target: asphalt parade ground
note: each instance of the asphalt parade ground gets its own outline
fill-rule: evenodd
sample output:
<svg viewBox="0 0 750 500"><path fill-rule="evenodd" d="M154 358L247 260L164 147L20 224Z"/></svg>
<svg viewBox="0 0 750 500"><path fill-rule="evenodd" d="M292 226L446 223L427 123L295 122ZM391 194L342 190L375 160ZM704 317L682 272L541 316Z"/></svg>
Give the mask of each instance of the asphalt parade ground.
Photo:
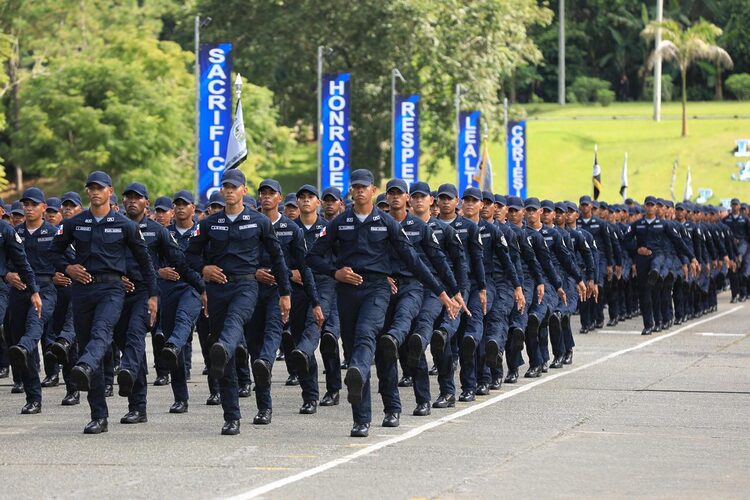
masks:
<svg viewBox="0 0 750 500"><path fill-rule="evenodd" d="M251 425L256 409L254 398L241 399L243 418L240 436L221 436L222 407L204 405L208 392L196 337L189 412L180 416L167 413L173 400L170 386L148 388L148 424L122 425L118 419L127 412L127 400L116 395L109 399L109 433L95 436L81 434L89 418L88 404L63 408L64 386L43 390L43 409L40 415L20 415L25 396L10 394L10 379L0 380L0 483L3 487L2 498L408 498L621 498L644 497L677 498L747 498L750 490L750 340L750 303L729 304L729 294L723 293L718 312L649 337L642 337L640 318L576 338L573 365L493 391L491 395L422 417L410 416L415 404L412 388L401 388L403 411L400 428L380 428L382 405L373 375L373 422L368 439L350 438L351 414L344 389L339 407L319 408L317 415L299 415L300 387L285 387L286 370L282 362L275 366L273 382L274 414L271 426ZM432 377L433 398L437 396L437 381Z"/></svg>

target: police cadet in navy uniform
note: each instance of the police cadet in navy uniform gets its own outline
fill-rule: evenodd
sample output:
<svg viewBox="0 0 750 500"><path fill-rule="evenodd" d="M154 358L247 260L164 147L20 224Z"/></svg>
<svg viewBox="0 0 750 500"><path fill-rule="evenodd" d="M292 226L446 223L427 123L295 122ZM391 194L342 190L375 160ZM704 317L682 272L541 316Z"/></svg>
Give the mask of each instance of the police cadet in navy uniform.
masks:
<svg viewBox="0 0 750 500"><path fill-rule="evenodd" d="M245 176L240 170L232 169L222 173L222 194L226 205L224 211L216 213L200 221L186 251L186 257L193 268L202 272L207 287L201 298L205 312L210 319L211 345L209 356L209 376L219 379L222 405L224 412L224 423L221 433L225 435L236 435L240 433L240 414L235 356L244 336L244 326L252 317L258 298L258 284L256 280L256 272L260 265L261 250L265 249L270 257L273 275L278 286L279 310L282 322L287 322L291 305L288 272L281 247L269 218L243 205L243 195L247 192Z"/></svg>
<svg viewBox="0 0 750 500"><path fill-rule="evenodd" d="M731 231L735 243L738 250L738 258L740 262L739 268L735 270L730 270L728 274L731 288L731 303L747 300L750 276L750 218L741 213L741 204L738 198L731 199L731 213L721 220Z"/></svg>
<svg viewBox="0 0 750 500"><path fill-rule="evenodd" d="M54 313L49 324L49 330L54 340L49 346L44 356L47 363L60 363L66 386L66 395L60 403L64 406L72 406L80 403L80 394L70 375L71 370L78 360L78 349L73 320L71 296L73 282L68 276L60 272L54 272L53 281L57 288L57 299ZM63 194L61 198L61 212L64 220L72 218L83 210L80 194L71 191ZM74 258L75 252L73 248L69 247L70 258ZM57 228L62 227L62 221Z"/></svg>
<svg viewBox="0 0 750 500"><path fill-rule="evenodd" d="M245 326L245 338L252 363L252 372L256 383L255 393L258 412L253 421L257 425L270 425L272 418L271 373L276 354L282 342L283 323L279 314L279 291L278 282L271 270L273 263L273 255L261 248L257 271L255 275L258 282L258 299L252 316ZM283 198L280 183L273 179L265 179L259 183L258 194L261 211L270 221L281 248L286 266L290 273L291 287L291 310L299 309L298 314L307 315L308 305L311 309L311 318L318 329L324 320L317 294L312 273L305 261L306 248L303 234L298 225L277 210ZM292 371L305 377L306 384L302 387L304 403L318 401L318 388L310 383L308 375L310 361L307 354L298 350L290 361ZM294 338L286 340L294 346ZM310 342L317 343L317 337Z"/></svg>
<svg viewBox="0 0 750 500"><path fill-rule="evenodd" d="M461 317L451 318L434 292L428 288L424 288L421 308L415 320L407 342L408 350L408 363L412 373L414 390L417 406L413 412L413 416L426 416L431 413L430 406L431 400L429 374L425 353L435 331L439 330L438 335L446 335L449 329L456 331ZM448 224L430 215L431 208L434 203L429 185L424 182L416 182L411 185L409 189L411 212L429 226L447 260L458 286L458 290L468 291L470 286L468 280L466 259L462 242L455 230ZM436 408L455 406L455 397L452 391L443 393L444 384L441 384L441 394L432 406ZM454 296L457 302L463 302L463 297Z"/></svg>
<svg viewBox="0 0 750 500"><path fill-rule="evenodd" d="M593 214L593 202L590 196L584 195L579 200L579 205L581 216L578 220L578 228L583 229L591 233L595 241L599 254L599 270L598 274L601 278L597 302L590 299L581 304L581 324L582 334L599 327L603 327L603 321L598 317L600 308L603 308L604 286L610 281L614 271L614 257L611 238L609 232L609 225Z"/></svg>
<svg viewBox="0 0 750 500"><path fill-rule="evenodd" d="M46 208L44 193L36 187L25 190L21 199L26 217L25 222L16 227L16 235L3 230L4 249L11 257L5 279L11 286L8 299L8 308L10 319L8 358L13 369L22 379L26 395L26 403L21 410L21 414L37 414L41 412L42 395L37 364L37 346L43 335L45 326L54 311L56 296L56 291L52 281L54 270L50 262L47 252L57 228L42 219Z"/></svg>
<svg viewBox="0 0 750 500"><path fill-rule="evenodd" d="M390 247L395 248L398 258L403 259L419 280L435 287L435 280L419 257L400 224L391 217L373 206L372 198L375 190L373 174L364 168L351 172L350 189L354 205L331 222L309 252L306 260L315 272L327 274L337 279L337 297L342 338L350 346L351 360L345 379L348 390L348 400L352 406L354 424L351 431L351 437L364 437L368 436L371 417L370 368L374 355L377 334L382 330L389 302L391 290L388 277L392 269ZM455 316L457 306L444 291L437 290L442 301ZM330 262L329 253L334 246L338 246L335 265Z"/></svg>
<svg viewBox="0 0 750 500"><path fill-rule="evenodd" d="M74 280L72 297L74 322L80 353L78 362L71 371L71 375L79 390L88 392L88 399L91 409L91 421L84 429L85 434L97 434L108 431L108 411L104 393L104 377L101 363L108 347L112 342L113 329L121 314L125 299L125 286L122 279L128 272L127 259L128 250L132 253L142 274L148 297L147 301L150 326L155 320L158 304L158 292L155 273L144 239L135 223L111 209L109 199L113 191L111 178L105 172L95 171L87 177L86 188L91 207L73 218L64 220L50 249L56 269L67 274ZM72 243L76 252L74 260L66 259L66 251Z"/></svg>
<svg viewBox="0 0 750 500"><path fill-rule="evenodd" d="M54 387L59 386L59 378L60 366L54 358L44 356L43 361L45 377L41 382L41 388ZM61 202L60 198L54 197L48 197L45 202L47 206L44 213L44 220L55 227L55 233L62 220L61 207ZM54 313L45 326L44 334L41 340L42 352L46 352L56 337L52 329Z"/></svg>
<svg viewBox="0 0 750 500"><path fill-rule="evenodd" d="M469 280L469 288L466 292L469 314L464 316L459 324L446 325L434 331L430 345L431 353L438 369L438 381L442 394L432 406L442 408L455 406L454 374L459 352L459 340L466 330L468 321L476 316L476 322L472 328L478 328L489 308L489 303L482 244L478 226L474 222L456 213L459 200L456 187L451 184L443 184L437 189L440 220L450 225L456 232L461 240L467 255L467 273ZM465 391L458 397L461 402L471 401L475 398L473 392Z"/></svg>
<svg viewBox="0 0 750 500"><path fill-rule="evenodd" d="M644 218L630 225L627 232L624 236L625 241L636 240L636 249L634 257L640 292L640 303L644 326L642 335L649 335L653 332L654 324L654 317L653 304L662 291L660 282L664 279L665 273L664 260L667 253L667 246L672 245L676 250L678 254L686 256L691 262L695 270L698 265L692 250L687 247L675 228L656 215L656 198L652 196L647 196L644 201L645 214Z"/></svg>
<svg viewBox="0 0 750 500"><path fill-rule="evenodd" d="M312 316L312 308L309 303L306 308L293 306L290 318L290 326L294 343L293 348L287 357L287 361L296 367L303 393L303 404L299 411L303 414L316 414L318 403L318 368L315 352L319 343L323 359L332 359L335 353L334 363L326 365L326 393L320 402L321 406L332 406L338 404L341 379L338 361L338 328L336 323L332 325L331 318L338 318L335 290L335 280L327 275L315 273L314 278L320 307L325 320L321 330ZM318 191L313 185L305 184L299 188L294 196L300 212L299 218L294 221L302 231L307 250L311 248L326 226L326 221L317 213L320 203ZM302 303L310 302L302 299Z"/></svg>
<svg viewBox="0 0 750 500"><path fill-rule="evenodd" d="M392 293L381 333L378 338L375 358L379 384L379 391L383 400L385 416L383 420L383 427L397 427L400 423L401 403L398 391L398 378L397 363L399 351L405 344L413 323L423 306L424 289L413 273L397 255L393 246L390 250L392 267L390 278ZM390 208L389 213L401 226L428 271L441 280L428 283L428 287L437 298L444 289L459 304L465 308L457 283L438 241L426 223L406 210L409 197L409 187L404 179L390 179L386 186L386 199ZM419 406L415 412L417 416L425 412L429 413L429 400L417 402ZM423 352L419 341L420 356ZM407 367L405 375L409 372Z"/></svg>
<svg viewBox="0 0 750 500"><path fill-rule="evenodd" d="M141 215L140 226L158 271L161 302L160 309L161 335L157 335L157 349L154 354L172 374L171 384L175 401L170 408L169 413L185 413L188 409L188 392L187 385L188 363L186 351L191 348L188 341L201 307L200 295L204 290L203 280L195 271L186 264L183 251L187 246L193 227L193 195L187 191L180 191L175 195L174 204L180 215L177 221L181 226L171 225L166 228L144 216L138 209L146 205L148 192L144 190L142 194L135 191L143 186L134 183L124 194L125 204L130 217L132 213Z"/></svg>

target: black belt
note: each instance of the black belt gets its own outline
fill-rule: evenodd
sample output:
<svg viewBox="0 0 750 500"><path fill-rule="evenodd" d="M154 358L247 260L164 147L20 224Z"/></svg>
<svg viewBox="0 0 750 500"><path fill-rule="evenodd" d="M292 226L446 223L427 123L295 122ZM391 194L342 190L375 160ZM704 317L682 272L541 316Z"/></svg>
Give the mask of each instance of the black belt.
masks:
<svg viewBox="0 0 750 500"><path fill-rule="evenodd" d="M396 275L398 276L393 276L392 278L396 283L398 285L403 285L420 282L417 278L412 277L400 276Z"/></svg>
<svg viewBox="0 0 750 500"><path fill-rule="evenodd" d="M364 281L373 281L384 280L388 278L388 274L382 273L362 272L355 270L353 271L362 277Z"/></svg>
<svg viewBox="0 0 750 500"><path fill-rule="evenodd" d="M239 282L256 281L256 277L255 274L242 274L240 275L228 275L226 276L227 280L227 282Z"/></svg>
<svg viewBox="0 0 750 500"><path fill-rule="evenodd" d="M115 273L100 273L96 274L91 274L92 279L91 283L113 283L122 281L122 275Z"/></svg>
<svg viewBox="0 0 750 500"><path fill-rule="evenodd" d="M44 283L46 284L53 283L53 276L51 275L35 275L35 280L39 283Z"/></svg>

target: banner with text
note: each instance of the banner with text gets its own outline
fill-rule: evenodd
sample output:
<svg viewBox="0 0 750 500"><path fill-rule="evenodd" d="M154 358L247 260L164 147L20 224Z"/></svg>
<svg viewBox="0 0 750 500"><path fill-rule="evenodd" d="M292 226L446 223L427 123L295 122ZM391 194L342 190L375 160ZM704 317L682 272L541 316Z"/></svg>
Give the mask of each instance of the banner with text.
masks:
<svg viewBox="0 0 750 500"><path fill-rule="evenodd" d="M418 181L419 147L419 95L397 95L394 120L394 178L399 178L405 180L409 186Z"/></svg>
<svg viewBox="0 0 750 500"><path fill-rule="evenodd" d="M321 152L321 183L319 187L321 191L332 186L340 189L345 195L349 186L350 164L350 135L349 131L350 117L350 73L345 73L324 75L322 85L321 121L320 128Z"/></svg>
<svg viewBox="0 0 750 500"><path fill-rule="evenodd" d="M507 164L508 186L508 193L513 196L517 196L525 199L527 195L527 160L526 137L526 124L524 120L519 122L509 122L507 130Z"/></svg>
<svg viewBox="0 0 750 500"><path fill-rule="evenodd" d="M463 196L463 191L468 187L478 187L478 182L474 177L478 171L480 158L479 154L480 144L479 130L481 111L460 111L459 116L458 159L458 192L459 196Z"/></svg>
<svg viewBox="0 0 750 500"><path fill-rule="evenodd" d="M232 125L232 88L231 81L232 59L232 43L212 43L210 44L201 44L199 54L200 83L198 177L198 198L203 202L207 201L211 194L221 188L221 176L224 170L228 135Z"/></svg>

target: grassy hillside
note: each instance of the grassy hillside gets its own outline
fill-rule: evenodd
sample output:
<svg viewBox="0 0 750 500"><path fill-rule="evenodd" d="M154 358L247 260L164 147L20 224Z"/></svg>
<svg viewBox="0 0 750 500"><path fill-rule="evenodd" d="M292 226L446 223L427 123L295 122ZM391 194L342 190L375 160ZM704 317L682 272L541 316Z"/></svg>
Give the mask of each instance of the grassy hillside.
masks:
<svg viewBox="0 0 750 500"><path fill-rule="evenodd" d="M732 181L730 175L737 173L736 160L732 154L736 139L750 138L750 103L726 102L688 103L689 137L680 137L680 107L678 103L664 103L663 121L659 123L650 120L652 109L649 103L616 103L608 107L571 105L562 108L554 104L528 105L527 131L529 195L555 199L576 198L581 194L591 192L591 175L594 144L598 144L604 190L601 199L618 201L622 165L625 151L629 154L629 196L640 199L650 193L668 198L673 160L679 160L675 190L676 198L682 198L687 168L691 167L695 196L702 187L712 188L715 194L713 201L734 196L750 199L750 182ZM283 171L273 172L289 192L304 182L315 182L315 145L302 147L293 165ZM494 190L501 193L507 190L504 145L495 143L490 148L495 177ZM455 182L455 169L447 160L436 173L423 179L435 186L443 182Z"/></svg>

